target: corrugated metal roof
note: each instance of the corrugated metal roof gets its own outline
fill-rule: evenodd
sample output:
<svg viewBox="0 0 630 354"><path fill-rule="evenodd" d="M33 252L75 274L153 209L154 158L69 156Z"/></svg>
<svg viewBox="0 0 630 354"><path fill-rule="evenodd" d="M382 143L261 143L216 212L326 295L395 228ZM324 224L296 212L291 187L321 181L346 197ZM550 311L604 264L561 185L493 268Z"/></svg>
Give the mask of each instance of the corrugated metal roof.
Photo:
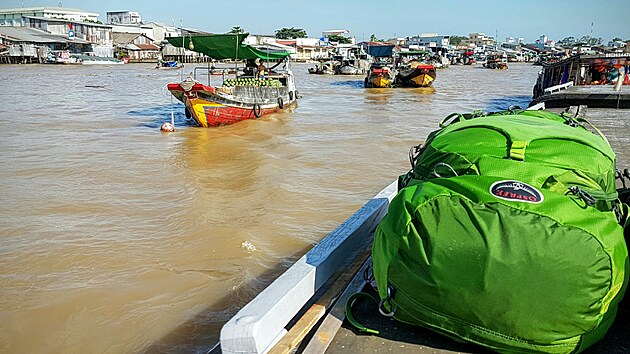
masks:
<svg viewBox="0 0 630 354"><path fill-rule="evenodd" d="M86 44L91 44L90 42L76 38L71 40L63 35L52 34L41 30L25 27L14 27L0 26L0 36L2 36L13 42L42 43L42 44L49 43L63 43Z"/></svg>
<svg viewBox="0 0 630 354"><path fill-rule="evenodd" d="M112 40L114 45L123 45L132 43L137 37L141 36L141 34L137 33L129 33L113 32L112 35Z"/></svg>
<svg viewBox="0 0 630 354"><path fill-rule="evenodd" d="M136 44L137 47L142 50L158 50L161 49L157 46L153 44Z"/></svg>

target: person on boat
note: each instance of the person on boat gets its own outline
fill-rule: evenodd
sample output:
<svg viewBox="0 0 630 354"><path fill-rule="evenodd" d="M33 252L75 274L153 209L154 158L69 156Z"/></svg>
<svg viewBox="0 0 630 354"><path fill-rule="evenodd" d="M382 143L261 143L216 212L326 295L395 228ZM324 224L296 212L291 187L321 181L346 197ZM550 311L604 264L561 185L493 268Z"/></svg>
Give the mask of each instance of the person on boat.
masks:
<svg viewBox="0 0 630 354"><path fill-rule="evenodd" d="M255 73L257 69L257 66L254 59L247 59L246 61L246 65L243 71L245 76L255 76Z"/></svg>
<svg viewBox="0 0 630 354"><path fill-rule="evenodd" d="M262 59L259 59L259 64L257 68L258 69L257 74L256 76L259 78L264 78L267 73L267 70L262 61Z"/></svg>

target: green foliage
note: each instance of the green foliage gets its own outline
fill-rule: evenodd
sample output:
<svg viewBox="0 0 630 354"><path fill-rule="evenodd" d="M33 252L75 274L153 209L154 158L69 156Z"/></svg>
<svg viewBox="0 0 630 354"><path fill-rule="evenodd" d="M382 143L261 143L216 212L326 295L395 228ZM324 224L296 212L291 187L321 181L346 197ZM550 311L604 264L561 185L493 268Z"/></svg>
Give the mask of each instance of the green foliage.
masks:
<svg viewBox="0 0 630 354"><path fill-rule="evenodd" d="M595 45L600 45L603 43L603 39L599 37L583 36L577 42L577 44L588 45L594 46Z"/></svg>
<svg viewBox="0 0 630 354"><path fill-rule="evenodd" d="M612 39L613 42L622 41L623 41L620 37L616 37Z"/></svg>
<svg viewBox="0 0 630 354"><path fill-rule="evenodd" d="M301 29L297 29L293 27L289 28L283 28L279 30L276 30L276 35L274 36L278 39L285 39L306 38L307 34L305 30Z"/></svg>
<svg viewBox="0 0 630 354"><path fill-rule="evenodd" d="M351 44L352 42L353 41L349 38L339 35L338 35L333 34L328 37L330 42L336 42L342 44Z"/></svg>
<svg viewBox="0 0 630 354"><path fill-rule="evenodd" d="M561 40L557 42L557 45L564 46L571 46L577 43L575 37L571 36L568 37L566 37Z"/></svg>
<svg viewBox="0 0 630 354"><path fill-rule="evenodd" d="M449 39L449 43L452 45L457 46L461 44L462 40L467 39L469 38L465 36L451 35Z"/></svg>
<svg viewBox="0 0 630 354"><path fill-rule="evenodd" d="M247 32L239 26L235 26L227 33L230 34L239 34Z"/></svg>

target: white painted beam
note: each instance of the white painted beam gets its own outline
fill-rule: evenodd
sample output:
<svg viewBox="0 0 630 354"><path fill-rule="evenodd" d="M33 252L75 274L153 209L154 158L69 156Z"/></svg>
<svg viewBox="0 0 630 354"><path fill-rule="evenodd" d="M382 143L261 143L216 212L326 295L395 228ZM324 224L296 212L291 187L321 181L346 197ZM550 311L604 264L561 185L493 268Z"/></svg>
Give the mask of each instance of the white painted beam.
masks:
<svg viewBox="0 0 630 354"><path fill-rule="evenodd" d="M226 323L221 330L220 340L222 353L230 354L255 353L266 353L287 333L285 327L288 323L312 297L322 285L352 257L357 255L357 250L363 250L371 243L376 226L385 214L390 202L397 192L397 182L393 182L378 194L307 253Z"/></svg>

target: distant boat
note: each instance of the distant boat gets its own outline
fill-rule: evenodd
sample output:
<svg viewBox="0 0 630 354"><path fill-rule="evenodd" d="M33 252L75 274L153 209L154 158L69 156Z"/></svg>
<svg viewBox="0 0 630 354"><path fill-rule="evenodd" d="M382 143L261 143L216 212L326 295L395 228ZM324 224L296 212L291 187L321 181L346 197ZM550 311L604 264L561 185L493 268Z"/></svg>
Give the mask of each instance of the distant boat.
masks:
<svg viewBox="0 0 630 354"><path fill-rule="evenodd" d="M185 105L184 111L187 118L193 118L201 127L209 127L232 124L247 119L255 119L297 104L298 93L295 87L294 76L290 69L288 60L290 53L284 51L280 52L263 51L242 43L249 33L241 34L220 34L189 37L168 37L167 40L176 47L185 47L206 55L215 60L234 60L238 63L247 60L245 67L238 71L233 78L224 78L222 86L213 86L204 84L191 77L179 83L169 83L167 87L173 96ZM276 63L273 67L267 68L262 64L263 60ZM208 73L222 70L212 67L207 67ZM254 60L258 60L260 65L256 66Z"/></svg>
<svg viewBox="0 0 630 354"><path fill-rule="evenodd" d="M396 74L392 67L392 60L388 60L385 58L380 58L373 62L364 81L364 88L385 88L392 87L393 85Z"/></svg>
<svg viewBox="0 0 630 354"><path fill-rule="evenodd" d="M163 70L168 70L179 69L184 67L184 64L178 61L165 61L167 62L158 61L158 64L156 65L156 69Z"/></svg>
<svg viewBox="0 0 630 354"><path fill-rule="evenodd" d="M55 64L74 65L78 65L82 64L82 60L76 55L72 54L67 50L65 51L55 51L49 52L47 57L44 63L47 64Z"/></svg>
<svg viewBox="0 0 630 354"><path fill-rule="evenodd" d="M508 69L507 60L508 62L507 55L504 53L492 53L494 54L489 54L487 57L486 64L485 62L484 67L491 69L499 69L504 70Z"/></svg>
<svg viewBox="0 0 630 354"><path fill-rule="evenodd" d="M79 57L81 60L83 65L121 65L126 63L126 61L111 57L100 57L84 55L82 55Z"/></svg>
<svg viewBox="0 0 630 354"><path fill-rule="evenodd" d="M309 68L308 70L309 74L327 75L331 75L335 74L334 65L335 64L331 61L324 61L319 64L316 64L314 68Z"/></svg>
<svg viewBox="0 0 630 354"><path fill-rule="evenodd" d="M396 73L394 84L401 87L428 87L432 85L437 76L435 66L428 63L431 53L426 51L410 51L406 52L400 52L396 53L394 69Z"/></svg>
<svg viewBox="0 0 630 354"><path fill-rule="evenodd" d="M370 66L371 58L365 53L361 47L357 46L351 46L349 47L337 48L338 54L333 56L333 60L337 62L333 66L336 75L362 75L366 74Z"/></svg>

